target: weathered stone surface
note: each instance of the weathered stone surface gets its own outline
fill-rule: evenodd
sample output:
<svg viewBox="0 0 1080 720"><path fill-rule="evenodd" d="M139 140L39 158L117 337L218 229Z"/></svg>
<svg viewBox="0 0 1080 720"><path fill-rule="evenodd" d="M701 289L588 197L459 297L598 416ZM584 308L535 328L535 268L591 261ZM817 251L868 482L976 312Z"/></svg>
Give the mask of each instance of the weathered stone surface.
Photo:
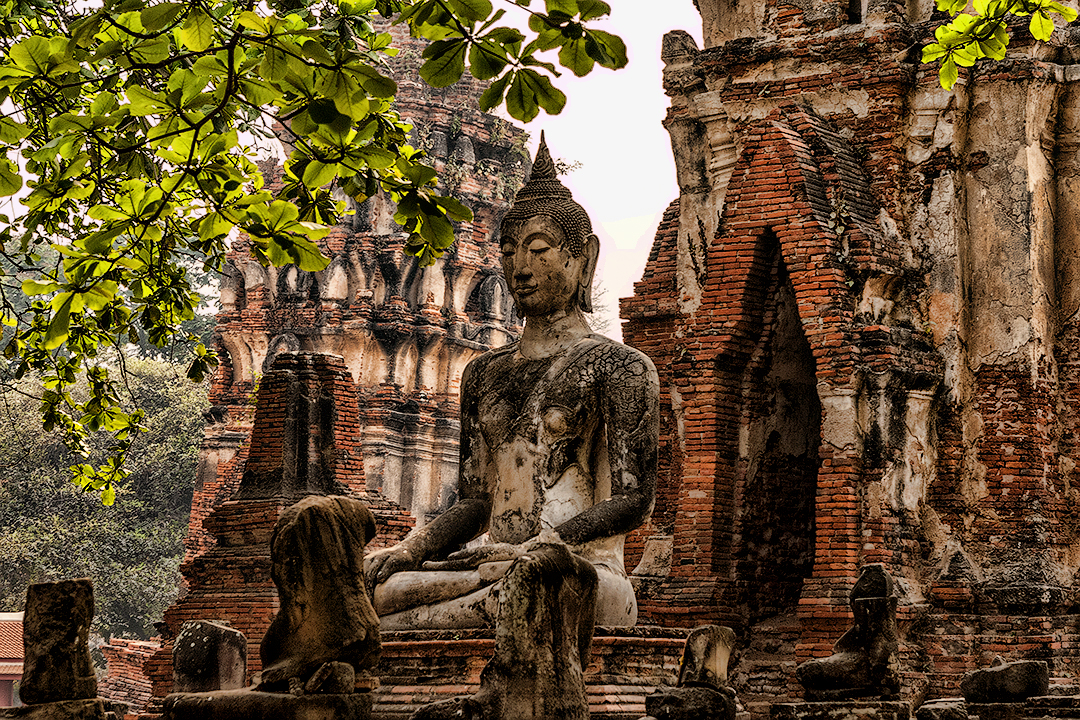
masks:
<svg viewBox="0 0 1080 720"><path fill-rule="evenodd" d="M7 708L0 708L0 718L7 720L116 720L116 715L109 712L104 701L97 699L77 699Z"/></svg>
<svg viewBox="0 0 1080 720"><path fill-rule="evenodd" d="M926 702L916 710L916 720L968 720L969 715L963 698L943 698Z"/></svg>
<svg viewBox="0 0 1080 720"><path fill-rule="evenodd" d="M993 667L969 671L962 680L960 688L965 699L970 703L999 703L1022 702L1030 697L1047 695L1049 687L1049 667L1045 661L1018 661L1006 663L999 657Z"/></svg>
<svg viewBox="0 0 1080 720"><path fill-rule="evenodd" d="M369 720L372 700L369 693L294 695L260 692L246 689L234 691L209 693L183 693L173 694L165 698L163 720Z"/></svg>
<svg viewBox="0 0 1080 720"><path fill-rule="evenodd" d="M895 696L900 691L897 654L898 643L896 624L896 611L897 601L893 579L882 564L870 564L862 567L850 595L851 606L855 616L854 625L835 643L832 656L807 661L797 667L796 676L810 699L841 699L874 696L886 698Z"/></svg>
<svg viewBox="0 0 1080 720"><path fill-rule="evenodd" d="M1025 703L1018 703L1008 702L1006 703L966 703L967 715L974 720L1025 720L1030 717Z"/></svg>
<svg viewBox="0 0 1080 720"><path fill-rule="evenodd" d="M246 683L247 642L243 634L225 622L205 621L192 621L184 623L173 647L174 691L179 692L205 692L217 690L230 690L243 688Z"/></svg>
<svg viewBox="0 0 1080 720"><path fill-rule="evenodd" d="M28 705L96 697L97 684L88 646L88 637L94 609L92 582L88 578L30 585L28 589L23 624L25 656L20 695L21 700Z"/></svg>
<svg viewBox="0 0 1080 720"><path fill-rule="evenodd" d="M411 720L442 720L464 716L487 720L589 720L583 667L587 664L592 635L597 582L594 567L561 544L539 546L513 563L504 580L500 596L494 656L481 673L480 688L475 695L434 704L416 712Z"/></svg>
<svg viewBox="0 0 1080 720"><path fill-rule="evenodd" d="M710 687L688 686L689 687L666 688L646 697L646 711L648 715L641 720L734 720L736 713L736 705L733 691L729 688L721 690Z"/></svg>
<svg viewBox="0 0 1080 720"><path fill-rule="evenodd" d="M350 693L356 691L356 672L351 664L335 661L325 663L309 678L304 687L305 694L321 693L326 694L337 694Z"/></svg>
<svg viewBox="0 0 1080 720"><path fill-rule="evenodd" d="M820 702L778 703L771 706L771 720L911 720L911 705L904 701L825 701Z"/></svg>
<svg viewBox="0 0 1080 720"><path fill-rule="evenodd" d="M355 671L374 667L379 657L379 625L364 586L363 564L364 546L375 534L374 519L364 504L354 498L339 496L309 496L286 510L275 528L271 542L272 576L279 593L280 609L262 642L261 651L263 667L259 689L287 690L290 679L298 679L301 686L326 663L337 662L349 663Z"/></svg>
<svg viewBox="0 0 1080 720"><path fill-rule="evenodd" d="M728 663L736 642L735 633L731 628L713 625L696 628L688 637L682 661L678 685L682 687L703 685L717 687L728 686Z"/></svg>
<svg viewBox="0 0 1080 720"><path fill-rule="evenodd" d="M735 643L735 634L730 628L712 625L696 628L688 637L684 649L677 688L666 688L646 697L646 717L641 720L734 720L736 713L736 696L728 681L728 662Z"/></svg>

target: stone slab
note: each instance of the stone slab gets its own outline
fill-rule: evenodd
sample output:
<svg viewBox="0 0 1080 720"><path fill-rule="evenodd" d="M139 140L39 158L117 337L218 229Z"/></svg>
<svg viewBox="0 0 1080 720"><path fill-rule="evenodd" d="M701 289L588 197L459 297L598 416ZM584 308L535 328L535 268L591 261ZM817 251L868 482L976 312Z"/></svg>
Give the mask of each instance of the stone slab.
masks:
<svg viewBox="0 0 1080 720"><path fill-rule="evenodd" d="M965 707L970 718L981 720L1024 720L1027 716L1026 702L998 703L976 703L968 702Z"/></svg>
<svg viewBox="0 0 1080 720"><path fill-rule="evenodd" d="M14 707L0 708L0 720L109 720L116 716L107 713L105 702L99 699L78 699Z"/></svg>
<svg viewBox="0 0 1080 720"><path fill-rule="evenodd" d="M166 697L163 704L163 720L371 720L372 697L370 693L294 695L260 692L244 689L240 690L202 693L175 693Z"/></svg>
<svg viewBox="0 0 1080 720"><path fill-rule="evenodd" d="M771 706L771 720L911 720L911 703L904 701L823 701L817 702L778 703Z"/></svg>

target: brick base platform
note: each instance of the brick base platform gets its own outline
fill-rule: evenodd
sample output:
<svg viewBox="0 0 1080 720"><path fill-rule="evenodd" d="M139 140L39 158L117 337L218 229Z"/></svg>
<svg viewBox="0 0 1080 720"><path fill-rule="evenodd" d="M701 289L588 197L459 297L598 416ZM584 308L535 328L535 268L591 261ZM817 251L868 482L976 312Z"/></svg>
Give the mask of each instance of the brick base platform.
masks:
<svg viewBox="0 0 1080 720"><path fill-rule="evenodd" d="M494 636L492 630L464 630L460 631L403 631L382 633L382 658L376 670L382 684L374 692L373 720L403 720L419 707L428 703L473 693L478 689L480 672L494 653ZM645 714L644 698L662 684L672 686L677 682L679 664L688 630L653 627L638 627L618 630L598 628L592 644L590 661L586 673L591 717L595 720L637 720Z"/></svg>

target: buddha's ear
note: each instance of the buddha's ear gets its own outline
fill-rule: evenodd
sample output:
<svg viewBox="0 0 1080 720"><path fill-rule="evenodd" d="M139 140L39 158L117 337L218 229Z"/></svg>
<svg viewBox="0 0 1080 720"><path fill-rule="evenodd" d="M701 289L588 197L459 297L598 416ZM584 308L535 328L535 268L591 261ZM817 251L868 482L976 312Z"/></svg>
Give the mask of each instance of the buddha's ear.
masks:
<svg viewBox="0 0 1080 720"><path fill-rule="evenodd" d="M593 313L592 291L593 283L598 261L599 251L599 239L597 235L591 233L586 239L583 250L583 262L580 283L578 293L580 306L583 311L589 313Z"/></svg>

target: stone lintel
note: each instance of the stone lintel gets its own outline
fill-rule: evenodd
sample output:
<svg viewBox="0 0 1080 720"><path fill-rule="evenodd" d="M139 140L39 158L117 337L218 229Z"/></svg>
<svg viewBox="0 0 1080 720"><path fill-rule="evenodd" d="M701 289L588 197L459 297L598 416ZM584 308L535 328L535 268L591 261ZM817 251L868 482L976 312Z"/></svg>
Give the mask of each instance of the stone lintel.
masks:
<svg viewBox="0 0 1080 720"><path fill-rule="evenodd" d="M10 719L27 720L107 720L105 703L99 699L79 699L77 700L68 700L16 707L0 708L0 718L6 720Z"/></svg>
<svg viewBox="0 0 1080 720"><path fill-rule="evenodd" d="M243 690L200 693L174 693L165 697L162 720L371 720L372 693L294 695Z"/></svg>
<svg viewBox="0 0 1080 720"><path fill-rule="evenodd" d="M867 701L850 700L840 701L778 703L771 706L771 720L909 720L911 716L911 703L904 701Z"/></svg>

